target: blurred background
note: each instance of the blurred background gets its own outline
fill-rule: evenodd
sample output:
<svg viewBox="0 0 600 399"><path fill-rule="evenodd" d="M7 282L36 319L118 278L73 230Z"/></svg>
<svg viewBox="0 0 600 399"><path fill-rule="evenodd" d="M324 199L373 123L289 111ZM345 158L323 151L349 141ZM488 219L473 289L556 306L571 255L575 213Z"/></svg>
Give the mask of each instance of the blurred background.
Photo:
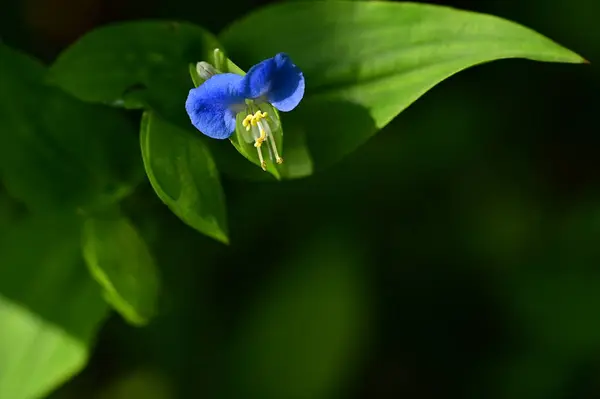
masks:
<svg viewBox="0 0 600 399"><path fill-rule="evenodd" d="M276 183L246 182L225 178L232 246L223 246L183 225L154 195L149 184L143 185L128 210L152 245L165 281L160 315L146 328L132 328L114 313L101 329L87 368L52 394L51 399L91 398L103 399L250 398L255 399L408 398L583 399L600 398L600 171L597 154L599 146L600 75L595 64L600 63L600 2L585 0L453 0L431 2L494 14L526 25L590 59L592 66L546 64L515 60L493 62L461 72L430 91L360 149L330 169L306 179ZM268 2L236 0L210 2L185 0L4 0L0 10L0 37L5 43L50 63L59 52L89 30L111 22L147 18L188 20L217 33L233 20ZM0 206L5 214L12 205L5 201Z"/></svg>

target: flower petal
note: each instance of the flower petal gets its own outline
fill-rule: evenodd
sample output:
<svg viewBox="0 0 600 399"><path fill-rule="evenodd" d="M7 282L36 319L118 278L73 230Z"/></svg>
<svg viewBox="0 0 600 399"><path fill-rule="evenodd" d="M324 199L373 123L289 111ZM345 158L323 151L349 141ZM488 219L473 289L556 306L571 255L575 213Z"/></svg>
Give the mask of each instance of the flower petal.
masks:
<svg viewBox="0 0 600 399"><path fill-rule="evenodd" d="M305 89L305 80L302 72L291 60L285 53L279 53L274 57L263 61L255 65L249 70L242 83L244 91L246 97L254 99L261 97L266 97L267 101L279 110L284 112L293 110L299 103L303 97Z"/></svg>
<svg viewBox="0 0 600 399"><path fill-rule="evenodd" d="M242 77L238 75L229 73L215 75L198 87L190 90L185 106L188 114L193 125L200 131L207 136L217 139L225 139L231 136L235 129L236 119L236 113L244 107L244 98L241 88Z"/></svg>

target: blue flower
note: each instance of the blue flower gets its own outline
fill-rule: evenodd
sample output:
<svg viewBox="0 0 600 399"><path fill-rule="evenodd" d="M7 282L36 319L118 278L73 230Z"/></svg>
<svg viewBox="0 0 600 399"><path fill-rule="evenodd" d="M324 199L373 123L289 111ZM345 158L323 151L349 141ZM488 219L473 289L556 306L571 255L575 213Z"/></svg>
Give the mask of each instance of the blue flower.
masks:
<svg viewBox="0 0 600 399"><path fill-rule="evenodd" d="M281 164L282 160L277 151L271 131L278 128L278 119L274 112L269 113L269 104L278 110L284 112L293 110L302 100L305 89L304 75L285 53L280 53L251 67L245 76L228 73L214 75L198 87L190 90L186 103L186 110L193 125L206 136L217 139L228 139L236 129L236 125L241 121L241 130L249 133L243 137L249 142L254 141L254 145L258 150L261 165L265 170L265 166L260 149L263 142L267 142L270 151L274 152L277 162Z"/></svg>

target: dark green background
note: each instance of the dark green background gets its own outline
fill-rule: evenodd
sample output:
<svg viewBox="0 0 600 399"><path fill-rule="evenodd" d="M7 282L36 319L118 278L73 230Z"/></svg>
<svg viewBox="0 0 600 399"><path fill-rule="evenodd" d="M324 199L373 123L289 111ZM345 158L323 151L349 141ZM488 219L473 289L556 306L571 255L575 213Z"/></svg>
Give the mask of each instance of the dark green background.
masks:
<svg viewBox="0 0 600 399"><path fill-rule="evenodd" d="M316 398L600 398L600 215L599 120L600 3L591 0L439 1L431 2L494 14L529 26L589 59L592 66L546 64L515 60L495 62L464 71L434 88L355 153L328 170L304 180L262 184L223 179L229 213L231 246L220 245L185 226L160 203L146 183L125 207L152 244L166 283L159 317L142 330L129 326L114 314L102 330L90 364L82 374L53 394L51 398ZM188 20L215 32L264 2L237 0L209 2L197 0L8 0L0 13L0 37L8 44L48 61L84 33L107 22L147 18ZM323 367L331 369L324 381L313 382Z"/></svg>

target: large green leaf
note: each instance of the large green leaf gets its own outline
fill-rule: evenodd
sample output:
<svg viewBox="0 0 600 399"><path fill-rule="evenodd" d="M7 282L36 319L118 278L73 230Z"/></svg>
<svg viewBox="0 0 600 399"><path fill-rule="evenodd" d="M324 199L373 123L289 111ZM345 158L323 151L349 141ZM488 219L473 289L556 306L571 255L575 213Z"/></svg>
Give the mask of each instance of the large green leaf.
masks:
<svg viewBox="0 0 600 399"><path fill-rule="evenodd" d="M244 68L280 52L286 52L304 72L306 80L306 97L298 109L282 116L286 130L286 153L293 147L288 139L291 134L305 135L316 168L328 165L355 149L431 88L448 77L468 67L497 59L512 58L525 58L538 61L580 63L584 61L581 57L528 28L493 16L425 4L386 2L294 2L275 5L260 10L231 25L219 37L233 60ZM301 166L293 177L312 171ZM295 161L304 164L310 159L305 156ZM284 154L287 163L294 161Z"/></svg>
<svg viewBox="0 0 600 399"><path fill-rule="evenodd" d="M365 310L367 303L365 277L361 270L363 257L361 245L340 231L322 231L291 253L288 259L279 268L280 272L270 285L261 290L259 300L250 307L246 318L236 329L236 337L229 360L232 374L228 379L230 392L226 397L273 399L314 399L335 397L336 392L355 365L366 325Z"/></svg>
<svg viewBox="0 0 600 399"><path fill-rule="evenodd" d="M80 102L58 89L43 85L45 68L38 62L5 46L0 45L0 74L2 78L2 89L0 95L0 175L9 192L32 208L39 209L62 207L74 210L115 201L131 191L134 186L143 176L134 128L122 111Z"/></svg>
<svg viewBox="0 0 600 399"><path fill-rule="evenodd" d="M217 169L209 151L200 139L189 132L165 121L151 112L145 112L142 121L140 140L145 168L151 183L158 196L182 221L199 231L221 242L228 243L228 234L224 194Z"/></svg>
<svg viewBox="0 0 600 399"><path fill-rule="evenodd" d="M109 213L88 218L85 222L83 230L83 255L92 275L103 288L105 299L132 324L144 326L155 313L160 284L160 277L153 258L146 244L136 229L127 218L117 213Z"/></svg>
<svg viewBox="0 0 600 399"><path fill-rule="evenodd" d="M134 108L150 107L165 117L176 119L182 122L189 121L185 113L184 105L187 93L193 87L188 72L188 64L208 59L214 48L218 46L215 38L209 33L201 28L191 24L165 21L137 21L117 24L103 27L86 34L60 55L50 70L50 80L83 101L98 102Z"/></svg>
<svg viewBox="0 0 600 399"><path fill-rule="evenodd" d="M97 285L89 275L81 258L79 239L79 226L72 216L56 216L51 219L25 219L15 223L0 236L0 398L21 399L31 399L40 398L78 372L86 362L95 332L107 313L108 308L101 295Z"/></svg>

